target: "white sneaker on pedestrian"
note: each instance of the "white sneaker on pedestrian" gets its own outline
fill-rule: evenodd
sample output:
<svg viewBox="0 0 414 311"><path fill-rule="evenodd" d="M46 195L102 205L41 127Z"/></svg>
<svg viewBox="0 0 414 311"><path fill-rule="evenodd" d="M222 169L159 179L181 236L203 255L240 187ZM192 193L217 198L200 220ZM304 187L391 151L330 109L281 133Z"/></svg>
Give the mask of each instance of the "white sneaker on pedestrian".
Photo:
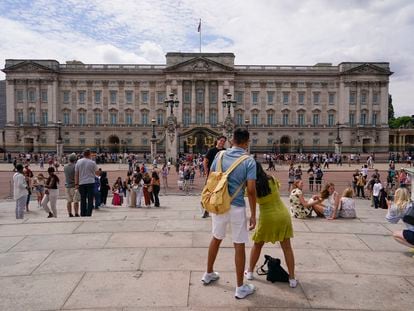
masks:
<svg viewBox="0 0 414 311"><path fill-rule="evenodd" d="M295 288L297 287L297 283L298 283L296 279L289 279L289 285L291 288Z"/></svg>
<svg viewBox="0 0 414 311"><path fill-rule="evenodd" d="M254 278L253 272L251 272L247 270L245 270L244 274L247 280L253 280Z"/></svg>
<svg viewBox="0 0 414 311"><path fill-rule="evenodd" d="M205 286L206 285L207 285L214 281L218 280L219 278L219 273L215 272L213 272L209 273L205 272L201 280Z"/></svg>
<svg viewBox="0 0 414 311"><path fill-rule="evenodd" d="M236 287L235 296L236 299L242 299L248 296L249 295L253 294L255 290L255 286L252 284L245 284L239 287Z"/></svg>

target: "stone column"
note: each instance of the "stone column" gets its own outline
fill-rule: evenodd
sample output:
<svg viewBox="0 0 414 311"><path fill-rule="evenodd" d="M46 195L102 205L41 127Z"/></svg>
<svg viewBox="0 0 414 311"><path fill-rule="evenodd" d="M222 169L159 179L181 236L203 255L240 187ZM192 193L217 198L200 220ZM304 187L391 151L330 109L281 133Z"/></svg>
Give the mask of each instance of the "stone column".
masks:
<svg viewBox="0 0 414 311"><path fill-rule="evenodd" d="M209 124L209 118L210 102L210 98L209 81L207 81L209 80L205 81L205 92L204 96L205 116L205 124Z"/></svg>
<svg viewBox="0 0 414 311"><path fill-rule="evenodd" d="M37 94L36 103L36 108L35 113L36 123L42 124L41 115L41 81L39 78L36 89Z"/></svg>
<svg viewBox="0 0 414 311"><path fill-rule="evenodd" d="M179 104L178 108L175 108L176 110L177 123L180 124L182 124L183 120L183 80L177 80L177 98L179 102ZM167 93L167 97L169 94L170 93ZM168 115L168 110L167 112L167 117Z"/></svg>
<svg viewBox="0 0 414 311"><path fill-rule="evenodd" d="M6 83L6 115L6 120L7 124L14 124L15 120L15 109L17 105L16 106L15 93L15 84L16 86L15 80L7 80Z"/></svg>
<svg viewBox="0 0 414 311"><path fill-rule="evenodd" d="M57 122L57 113L58 107L61 107L59 99L60 98L59 93L59 83L57 79L54 79L51 84L51 85L48 86L48 96L51 95L48 99L48 113L50 113L50 115L49 122L53 124ZM73 123L74 120L72 116L71 122ZM72 113L73 115L73 110Z"/></svg>
<svg viewBox="0 0 414 311"><path fill-rule="evenodd" d="M138 81L134 81L134 93L133 91L134 96L133 100L134 114L134 119L133 121L135 125L140 124L141 122L141 113L139 103L140 82Z"/></svg>
<svg viewBox="0 0 414 311"><path fill-rule="evenodd" d="M224 90L223 81L218 81L218 92L217 97L218 115L218 124L223 124L224 120L224 111L223 107L221 103L222 97L223 99L223 94Z"/></svg>
<svg viewBox="0 0 414 311"><path fill-rule="evenodd" d="M196 82L194 79L192 82L192 86L191 103L191 122L192 124L196 123L196 90L195 86Z"/></svg>

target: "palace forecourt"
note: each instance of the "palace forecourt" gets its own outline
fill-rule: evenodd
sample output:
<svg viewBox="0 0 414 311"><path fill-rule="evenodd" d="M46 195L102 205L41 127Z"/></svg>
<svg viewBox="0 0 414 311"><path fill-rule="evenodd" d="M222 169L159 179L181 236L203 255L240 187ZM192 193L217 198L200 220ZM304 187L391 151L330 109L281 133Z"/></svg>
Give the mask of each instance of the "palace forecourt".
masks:
<svg viewBox="0 0 414 311"><path fill-rule="evenodd" d="M203 286L200 280L205 269L211 226L211 219L201 219L199 196L161 196L161 208L142 209L118 208L104 208L94 212L92 218L68 218L65 211L65 200L58 200L58 219L47 219L44 211L32 206L24 220L14 220L14 201L2 201L0 205L0 310L109 310L113 311L150 310L323 310L411 310L414 290L414 259L407 253L407 249L394 241L390 234L403 226L388 224L384 219L386 211L370 208L368 200L357 201L357 219L328 221L320 219L299 220L293 219L295 236L293 240L299 284L294 290L285 283L270 284L262 277L257 277L253 282L257 287L256 293L243 300L235 300L234 295L235 278L234 267L234 252L230 238L226 238L218 256L216 268L222 277L213 285ZM279 247L267 245L262 253L283 258ZM252 245L250 242L247 248L247 255ZM289 199L282 197L286 204Z"/></svg>

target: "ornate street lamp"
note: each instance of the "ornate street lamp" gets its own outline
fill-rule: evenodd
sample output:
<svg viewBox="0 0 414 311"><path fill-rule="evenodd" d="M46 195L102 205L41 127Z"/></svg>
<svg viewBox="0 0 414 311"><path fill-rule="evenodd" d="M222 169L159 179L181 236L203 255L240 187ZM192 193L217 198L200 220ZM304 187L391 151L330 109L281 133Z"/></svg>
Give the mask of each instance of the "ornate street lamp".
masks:
<svg viewBox="0 0 414 311"><path fill-rule="evenodd" d="M232 114L231 113L231 107L235 108L237 103L237 101L233 100L231 100L232 96L231 92L226 94L227 99L223 99L222 104L223 104L223 108L227 108L228 110L228 115Z"/></svg>
<svg viewBox="0 0 414 311"><path fill-rule="evenodd" d="M61 134L61 131L62 123L59 119L56 124L58 129L58 137L56 142L57 146L57 155L60 162L60 160L63 154L63 142Z"/></svg>
<svg viewBox="0 0 414 311"><path fill-rule="evenodd" d="M170 93L169 95L170 99L169 100L167 99L164 101L166 108L170 107L170 114L173 115L173 106L178 107L179 103L178 99L173 97L175 97L175 95L174 93Z"/></svg>
<svg viewBox="0 0 414 311"><path fill-rule="evenodd" d="M152 130L151 145L151 158L153 163L156 156L157 151L156 150L156 144L157 140L155 132L155 126L156 122L155 118L152 118L151 122L152 126ZM172 113L172 107L171 109L171 115Z"/></svg>
<svg viewBox="0 0 414 311"><path fill-rule="evenodd" d="M340 158L341 154L342 150L341 151L341 146L343 142L341 141L340 134L340 124L338 121L337 126L337 135L334 145L335 143L335 152Z"/></svg>

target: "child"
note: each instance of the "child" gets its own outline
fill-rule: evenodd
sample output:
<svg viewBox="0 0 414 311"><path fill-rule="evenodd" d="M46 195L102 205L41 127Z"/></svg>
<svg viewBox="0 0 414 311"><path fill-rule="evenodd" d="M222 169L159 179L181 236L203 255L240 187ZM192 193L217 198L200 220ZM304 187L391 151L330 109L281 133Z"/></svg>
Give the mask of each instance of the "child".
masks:
<svg viewBox="0 0 414 311"><path fill-rule="evenodd" d="M122 204L120 192L119 186L118 184L114 184L112 191L113 193L112 205L117 206L121 206Z"/></svg>
<svg viewBox="0 0 414 311"><path fill-rule="evenodd" d="M356 218L355 201L353 198L354 194L354 190L350 187L345 189L340 200L340 208L338 217L345 218Z"/></svg>

